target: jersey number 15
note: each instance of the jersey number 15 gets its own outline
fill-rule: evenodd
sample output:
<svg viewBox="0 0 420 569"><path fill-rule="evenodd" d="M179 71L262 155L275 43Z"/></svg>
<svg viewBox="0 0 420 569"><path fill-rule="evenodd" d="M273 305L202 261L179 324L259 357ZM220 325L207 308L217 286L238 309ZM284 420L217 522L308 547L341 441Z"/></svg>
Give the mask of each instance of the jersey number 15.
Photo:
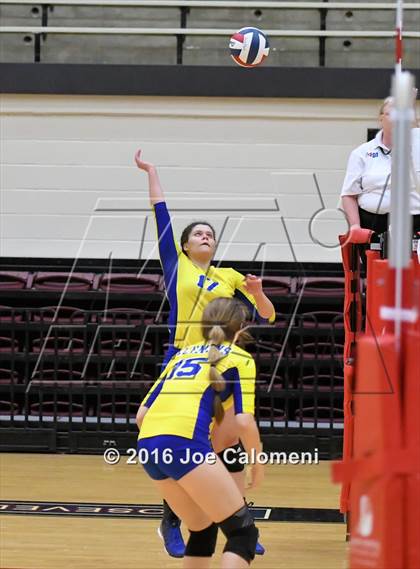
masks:
<svg viewBox="0 0 420 569"><path fill-rule="evenodd" d="M195 377L201 370L202 366L200 362L207 362L209 359L202 357L195 358L191 358L179 361L172 369L166 379L179 378L186 378Z"/></svg>

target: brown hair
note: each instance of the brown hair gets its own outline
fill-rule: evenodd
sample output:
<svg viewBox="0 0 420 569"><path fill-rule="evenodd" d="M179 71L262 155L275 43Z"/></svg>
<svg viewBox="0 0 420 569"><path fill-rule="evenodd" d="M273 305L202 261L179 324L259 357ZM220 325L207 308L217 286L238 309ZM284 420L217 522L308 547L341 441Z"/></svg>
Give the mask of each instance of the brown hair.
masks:
<svg viewBox="0 0 420 569"><path fill-rule="evenodd" d="M227 355L219 352L219 345L225 341L236 342L243 344L253 338L247 332L241 332L241 328L249 316L248 310L243 303L235 299L227 298L217 298L209 303L204 310L202 321L202 333L204 338L210 345L208 359L210 366L209 376L211 387L216 391L216 395L214 399L214 415L218 425L223 419L224 415L224 411L219 393L225 389L225 381L222 375L216 368L217 363Z"/></svg>
<svg viewBox="0 0 420 569"><path fill-rule="evenodd" d="M211 230L213 234L213 237L216 241L216 234L215 230L211 224L209 222L205 221L197 221L190 224L187 227L186 226L182 232L180 240L181 246L182 251L188 256L186 251L184 249L184 245L188 242L190 235L195 227L198 225L204 225L208 226Z"/></svg>

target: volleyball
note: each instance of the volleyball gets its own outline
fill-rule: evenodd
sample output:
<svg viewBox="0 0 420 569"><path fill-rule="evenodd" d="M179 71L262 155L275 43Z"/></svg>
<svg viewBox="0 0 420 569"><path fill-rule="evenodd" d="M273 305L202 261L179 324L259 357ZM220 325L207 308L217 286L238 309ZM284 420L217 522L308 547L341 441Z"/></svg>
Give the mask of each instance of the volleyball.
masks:
<svg viewBox="0 0 420 569"><path fill-rule="evenodd" d="M252 27L246 27L241 29L231 36L229 45L231 56L238 65L245 67L254 67L260 65L269 54L269 43L265 34L259 29Z"/></svg>

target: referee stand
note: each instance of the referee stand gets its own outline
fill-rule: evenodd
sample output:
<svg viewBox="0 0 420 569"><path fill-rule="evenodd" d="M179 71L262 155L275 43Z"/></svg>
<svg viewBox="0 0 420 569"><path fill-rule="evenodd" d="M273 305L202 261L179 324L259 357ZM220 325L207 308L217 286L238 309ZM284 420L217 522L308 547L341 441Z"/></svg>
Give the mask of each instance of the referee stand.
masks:
<svg viewBox="0 0 420 569"><path fill-rule="evenodd" d="M346 282L345 316L346 320L345 387L345 432L343 460L333 465L333 480L343 484L340 508L346 513L350 512L350 568L391 569L418 569L420 565L420 454L420 422L418 416L420 405L420 390L418 356L420 349L420 267L417 252L419 235L413 239L410 234L408 166L404 161L409 155L409 136L410 116L408 110L412 82L410 74L403 73L395 78L396 114L394 137L396 144L391 216L392 232L388 256L387 238L382 238L380 244L372 244L367 254L367 289L365 334L362 330L361 294L355 283L358 279L360 266L355 251L359 246L352 237L342 245ZM360 243L369 241L371 236L366 233L359 235Z"/></svg>

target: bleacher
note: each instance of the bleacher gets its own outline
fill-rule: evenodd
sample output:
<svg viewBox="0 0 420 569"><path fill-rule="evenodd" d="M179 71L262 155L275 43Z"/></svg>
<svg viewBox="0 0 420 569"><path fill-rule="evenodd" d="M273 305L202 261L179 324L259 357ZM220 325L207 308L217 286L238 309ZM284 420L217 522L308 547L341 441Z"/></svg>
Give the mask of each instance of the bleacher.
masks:
<svg viewBox="0 0 420 569"><path fill-rule="evenodd" d="M63 270L20 271L2 270L0 274L0 383L1 425L9 428L4 431L3 447L51 450L58 448L89 452L99 448L104 437L118 439L123 448L129 448L136 429L134 418L139 402L160 372L168 337L166 324L168 307L165 299L161 274L156 264L154 273L142 273L132 267L114 267L113 273L79 269L73 273ZM262 434L270 446L308 449L318 445L322 457L339 453L342 430L342 409L343 279L336 276L311 277L275 275L277 269L269 268L263 285L275 305L277 316L275 326L252 326L251 332L256 341L248 348L255 358L257 366L257 416ZM51 428L57 432L57 437L51 437Z"/></svg>
<svg viewBox="0 0 420 569"><path fill-rule="evenodd" d="M388 68L394 61L394 39L395 17L393 4L381 2L307 2L249 1L244 2L144 1L113 2L108 1L76 0L30 3L25 0L1 0L0 5L0 18L3 31L0 35L0 62L29 63L35 60L46 63L159 65L181 63L188 65L234 65L226 56L229 33L235 31L231 24L254 26L270 31L271 54L270 65L288 67L361 67ZM407 3L404 30L406 44L405 57L407 67L418 68L420 64L419 44L420 8L414 3ZM42 28L42 33L36 33L36 28ZM66 28L74 31L67 33Z"/></svg>

